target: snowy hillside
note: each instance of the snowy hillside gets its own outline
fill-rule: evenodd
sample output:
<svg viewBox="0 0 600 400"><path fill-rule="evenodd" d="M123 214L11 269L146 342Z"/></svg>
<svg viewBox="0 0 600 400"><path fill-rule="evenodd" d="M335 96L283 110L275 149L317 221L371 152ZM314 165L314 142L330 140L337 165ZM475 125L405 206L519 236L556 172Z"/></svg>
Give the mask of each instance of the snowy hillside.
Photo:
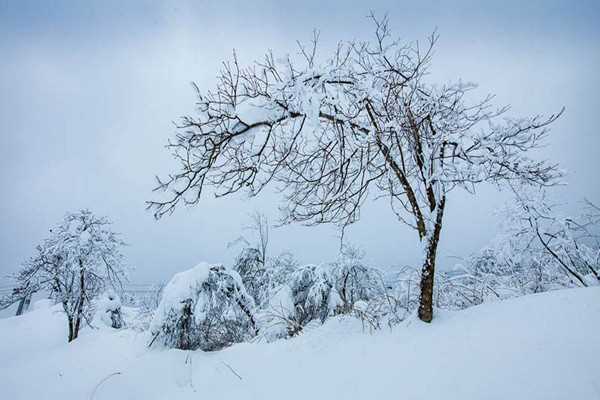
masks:
<svg viewBox="0 0 600 400"><path fill-rule="evenodd" d="M131 330L85 329L77 341L66 344L64 316L55 309L40 304L26 315L0 320L0 388L5 399L275 399L518 399L600 399L600 292L599 287L558 291L475 307L459 312L439 312L432 325L426 325L415 318L404 322L392 331L365 332L357 319L336 318L294 339L268 343L239 344L218 352L147 349L148 335Z"/></svg>

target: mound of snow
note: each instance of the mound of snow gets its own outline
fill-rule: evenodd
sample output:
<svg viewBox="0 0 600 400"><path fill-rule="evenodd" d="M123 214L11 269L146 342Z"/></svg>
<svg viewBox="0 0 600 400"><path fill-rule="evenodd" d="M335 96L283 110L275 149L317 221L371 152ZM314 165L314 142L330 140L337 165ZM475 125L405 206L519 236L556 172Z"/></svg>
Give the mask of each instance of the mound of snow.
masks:
<svg viewBox="0 0 600 400"><path fill-rule="evenodd" d="M483 305L458 312L438 312L432 324L424 324L416 319L407 320L398 328L370 333L354 318L335 318L293 339L267 343L244 343L216 352L147 349L149 335L129 330L88 330L72 344L66 344L64 316L55 312L55 308L33 311L22 316L0 320L0 384L3 398L12 399L230 399L396 399L550 399L600 399L600 340L600 288L594 288L559 291Z"/></svg>
<svg viewBox="0 0 600 400"><path fill-rule="evenodd" d="M102 325L116 329L119 329L123 327L124 323L122 315L122 306L120 297L112 290L109 290L101 295L96 302L96 311L94 321L100 322L95 325Z"/></svg>
<svg viewBox="0 0 600 400"><path fill-rule="evenodd" d="M168 318L169 313L173 310L178 310L182 308L182 303L188 299L192 299L196 297L203 283L208 279L210 272L210 264L203 262L192 268L175 274L162 291L162 297L151 325L151 330L156 332L160 330L164 321Z"/></svg>

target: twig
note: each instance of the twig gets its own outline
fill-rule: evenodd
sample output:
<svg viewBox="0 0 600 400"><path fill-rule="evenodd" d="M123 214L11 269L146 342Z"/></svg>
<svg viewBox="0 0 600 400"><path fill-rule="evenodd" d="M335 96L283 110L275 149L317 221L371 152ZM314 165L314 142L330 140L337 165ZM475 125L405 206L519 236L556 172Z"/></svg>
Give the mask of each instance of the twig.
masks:
<svg viewBox="0 0 600 400"><path fill-rule="evenodd" d="M236 375L239 380L242 380L242 378L230 365L223 361L221 362L227 367L228 367L231 372Z"/></svg>
<svg viewBox="0 0 600 400"><path fill-rule="evenodd" d="M154 336L150 343L149 343L147 347L150 348L158 337L160 333L161 332L157 332Z"/></svg>
<svg viewBox="0 0 600 400"><path fill-rule="evenodd" d="M115 372L111 374L102 379L94 388L90 396L90 400L93 400L98 389L103 383L113 376L119 375L123 374L120 372Z"/></svg>

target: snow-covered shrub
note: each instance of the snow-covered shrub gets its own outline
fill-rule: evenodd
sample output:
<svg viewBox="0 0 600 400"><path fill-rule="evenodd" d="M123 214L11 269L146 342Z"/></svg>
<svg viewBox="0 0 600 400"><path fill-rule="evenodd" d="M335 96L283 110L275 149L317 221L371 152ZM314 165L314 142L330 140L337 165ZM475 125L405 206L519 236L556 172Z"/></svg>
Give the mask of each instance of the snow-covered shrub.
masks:
<svg viewBox="0 0 600 400"><path fill-rule="evenodd" d="M270 296L267 303L259 312L258 318L260 326L261 337L269 341L285 338L294 334L303 328L297 324L295 316L296 312L294 304L293 295L291 288L287 284L283 284L270 292Z"/></svg>
<svg viewBox="0 0 600 400"><path fill-rule="evenodd" d="M388 323L392 325L401 321L418 308L419 300L419 286L421 273L419 269L410 266L406 266L401 268L390 271L384 278L384 284L386 291L385 301L382 305L383 309L388 308Z"/></svg>
<svg viewBox="0 0 600 400"><path fill-rule="evenodd" d="M244 248L235 261L234 268L240 275L242 281L248 292L252 297L255 303L257 324L261 332L261 337L269 341L286 337L288 336L289 326L295 326L294 318L295 310L289 281L298 265L291 253L283 253L276 257L270 257L263 263L261 256L262 252L255 248Z"/></svg>
<svg viewBox="0 0 600 400"><path fill-rule="evenodd" d="M528 251L535 251L543 265L548 266L560 272L567 277L570 282L569 286L587 286L600 284L600 237L598 233L600 225L600 208L589 202L585 202L583 214L576 216L563 216L557 211L558 207L550 202L544 190L526 190L520 189L516 195L515 201L507 206L504 212L505 219L504 234L512 245Z"/></svg>
<svg viewBox="0 0 600 400"><path fill-rule="evenodd" d="M490 245L468 258L464 263L453 270L437 273L438 284L436 294L437 307L456 308L460 309L485 302L569 287L596 285L600 283L598 272L600 265L600 247L597 233L600 220L600 209L588 202L584 213L577 217L563 217L557 214L556 207L549 202L543 190L534 191L520 190L514 202L509 204L502 210L503 222L499 233Z"/></svg>
<svg viewBox="0 0 600 400"><path fill-rule="evenodd" d="M335 315L345 314L359 318L370 328L377 329L384 323L391 325L405 317L399 301L394 297L393 288L380 270L364 265L362 253L352 248L345 248L338 260L330 264L298 266L294 263L282 263L287 266L276 271L286 271L280 274L274 274L270 281L274 288L269 291L269 300L261 311L261 328L262 336L271 339L293 336L304 330L309 324L318 324Z"/></svg>
<svg viewBox="0 0 600 400"><path fill-rule="evenodd" d="M118 295L113 290L109 290L102 295L96 303L96 319L101 321L106 326L116 329L121 329L124 325L123 317L121 307L121 301Z"/></svg>
<svg viewBox="0 0 600 400"><path fill-rule="evenodd" d="M442 308L461 309L487 302L505 299L533 293L537 293L572 286L571 281L556 265L546 258L543 252L535 246L530 247L516 246L514 241L510 240L506 242L498 242L469 257L464 264L456 266L453 270L439 272L437 276L438 282L435 301L437 306Z"/></svg>
<svg viewBox="0 0 600 400"><path fill-rule="evenodd" d="M182 349L201 349L206 351L217 350L237 342L242 342L257 334L253 299L247 292L238 273L221 265L212 265L202 263L192 269L175 274L163 290L162 298L151 325L151 331L155 338L159 338L166 346Z"/></svg>
<svg viewBox="0 0 600 400"><path fill-rule="evenodd" d="M234 269L240 276L248 292L252 297L257 305L261 304L266 300L267 294L267 283L266 269L260 251L255 248L244 248L237 257L234 265Z"/></svg>
<svg viewBox="0 0 600 400"><path fill-rule="evenodd" d="M269 340L293 336L301 332L306 325L312 321L318 321L323 322L339 306L339 299L336 292L332 290L332 283L326 267L313 265L304 265L289 271L287 275L279 274L277 270L271 270L269 296L267 301L260 311L260 323L263 336Z"/></svg>
<svg viewBox="0 0 600 400"><path fill-rule="evenodd" d="M339 304L339 297L335 295L332 296L332 285L331 277L327 268L323 266L310 265L306 265L297 269L292 275L290 284L296 313L295 314L296 321L301 326L312 320L318 319L324 321L327 317Z"/></svg>
<svg viewBox="0 0 600 400"><path fill-rule="evenodd" d="M277 290L280 286L288 283L292 275L300 266L299 262L294 257L292 253L288 252L283 252L277 256L267 258L266 266L266 270L268 277L268 284L271 290Z"/></svg>
<svg viewBox="0 0 600 400"><path fill-rule="evenodd" d="M338 261L332 264L330 277L333 287L339 299L339 303L337 307L334 311L341 314L351 312L354 308L355 303L360 302L366 303L360 307L366 311L368 307L368 302L386 294L381 272L374 268L366 266L363 261L364 254L356 249L348 247L345 247Z"/></svg>

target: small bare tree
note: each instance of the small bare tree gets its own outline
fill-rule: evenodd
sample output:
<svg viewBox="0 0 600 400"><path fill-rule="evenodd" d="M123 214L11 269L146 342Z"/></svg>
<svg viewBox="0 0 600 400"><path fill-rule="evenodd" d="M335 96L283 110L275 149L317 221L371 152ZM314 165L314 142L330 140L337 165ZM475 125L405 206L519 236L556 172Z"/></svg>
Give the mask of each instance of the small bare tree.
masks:
<svg viewBox="0 0 600 400"><path fill-rule="evenodd" d="M257 242L256 246L260 253L263 266L266 262L267 256L267 252L269 241L269 224L268 219L265 215L258 212L254 212L251 216L251 224L247 228L255 232Z"/></svg>
<svg viewBox="0 0 600 400"><path fill-rule="evenodd" d="M238 238L228 244L228 248L241 244L242 246L256 250L260 264L265 265L267 258L267 254L269 239L270 228L268 218L263 214L257 211L256 211L249 215L250 219L249 224L243 227L244 230L251 231L255 241L253 243L244 235L239 236Z"/></svg>
<svg viewBox="0 0 600 400"><path fill-rule="evenodd" d="M419 316L423 321L431 321L435 263L447 196L456 187L472 192L478 183L517 181L530 184L549 185L557 174L555 166L528 158L527 153L538 146L547 134L547 128L558 116L511 119L502 118L508 107L493 109L491 95L474 102L467 102L467 96L475 85L460 83L440 86L427 83L426 78L437 35L432 35L424 48L418 43L409 44L393 39L387 21L372 17L375 25L374 40L340 42L333 54L321 63L317 56L318 34L309 47L299 44L300 61L289 57L281 63L269 52L263 60L248 67L240 66L234 53L232 62L226 62L216 82L216 89L203 95L198 88L198 115L182 117L177 136L168 146L181 168L164 180L158 179L157 191L168 191L169 197L147 202L157 218L170 213L180 204L197 204L205 187L212 187L219 198L245 189L253 197L271 183L276 183L284 195L283 222L300 222L308 224L336 223L343 227L358 220L361 205L372 191L387 199L400 220L416 230L423 247Z"/></svg>
<svg viewBox="0 0 600 400"><path fill-rule="evenodd" d="M255 212L250 215L251 223L243 228L252 232L254 237L252 242L243 235L238 238L234 241L228 244L228 247L240 244L244 246L236 258L234 264L234 269L239 273L246 288L255 301L257 305L261 305L265 298L266 291L268 286L269 275L267 272L267 253L269 238L269 226L267 217L259 212Z"/></svg>

